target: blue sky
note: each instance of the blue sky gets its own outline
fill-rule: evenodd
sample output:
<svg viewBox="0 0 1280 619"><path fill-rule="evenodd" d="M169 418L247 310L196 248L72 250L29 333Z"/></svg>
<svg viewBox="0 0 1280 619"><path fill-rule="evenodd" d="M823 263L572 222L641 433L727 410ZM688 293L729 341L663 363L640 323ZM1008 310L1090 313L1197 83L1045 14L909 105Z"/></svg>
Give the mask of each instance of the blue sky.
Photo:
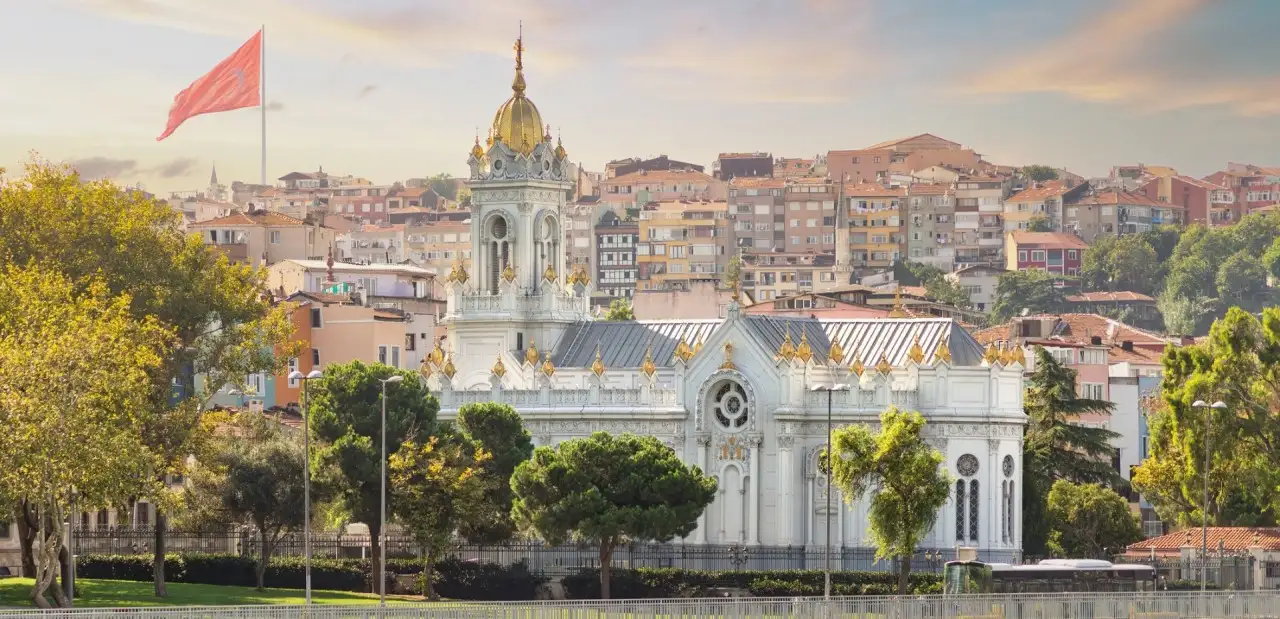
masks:
<svg viewBox="0 0 1280 619"><path fill-rule="evenodd" d="M562 138L572 158L597 171L608 159L661 154L706 164L720 151L762 150L794 158L928 131L974 148L999 164L1045 163L1096 176L1116 163L1160 163L1200 176L1222 168L1228 160L1280 166L1280 3L1272 0L736 0L488 0L479 3L429 0L0 0L0 54L6 65L0 88L0 166L15 168L35 153L54 161L74 161L88 175L106 175L159 192L203 188L215 160L222 180L257 181L259 164L259 110L249 109L191 119L166 141L157 143L173 96L266 25L270 178L298 169L357 174L381 182L442 172L460 175L477 127L483 134L496 108L510 93L513 39L523 19L528 94Z"/></svg>

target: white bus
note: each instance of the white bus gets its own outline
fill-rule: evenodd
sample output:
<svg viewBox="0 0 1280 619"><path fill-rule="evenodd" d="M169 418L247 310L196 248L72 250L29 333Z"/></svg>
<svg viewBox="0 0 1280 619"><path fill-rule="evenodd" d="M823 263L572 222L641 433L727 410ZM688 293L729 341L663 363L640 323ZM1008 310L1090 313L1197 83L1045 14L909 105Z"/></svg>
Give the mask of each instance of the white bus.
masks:
<svg viewBox="0 0 1280 619"><path fill-rule="evenodd" d="M1150 592L1156 590L1157 576L1156 569L1150 566L1133 564L1114 564L1107 561L1091 560L1047 559L1033 565L1015 565L974 561L953 561L946 563L944 570L944 595L971 594L1094 592Z"/></svg>

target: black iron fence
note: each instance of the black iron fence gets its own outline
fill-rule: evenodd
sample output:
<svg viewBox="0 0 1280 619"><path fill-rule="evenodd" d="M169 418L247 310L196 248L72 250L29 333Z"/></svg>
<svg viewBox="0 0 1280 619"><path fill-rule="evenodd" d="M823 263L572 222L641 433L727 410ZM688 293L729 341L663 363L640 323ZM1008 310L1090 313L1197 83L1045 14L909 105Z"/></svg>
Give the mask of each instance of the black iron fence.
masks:
<svg viewBox="0 0 1280 619"><path fill-rule="evenodd" d="M828 560L823 546L786 546L638 543L616 547L611 559L612 566L627 568L652 567L718 571L824 569ZM599 547L585 544L548 545L538 541L525 541L489 546L460 544L448 554L461 560L507 564L524 561L536 572L549 577L559 577L586 568L599 568ZM165 535L165 551L175 553L223 553L257 556L259 543L251 528L209 532L170 530ZM152 552L154 545L154 529L141 527L73 530L72 549L77 554L143 554ZM311 534L312 557L320 558L365 558L371 553L368 535L315 532ZM835 571L887 571L897 569L897 561L875 559L875 549L859 547L831 548L830 566ZM912 571L941 573L944 563L954 557L954 549L922 549L912 558ZM388 540L387 553L389 557L419 557L419 550L409 537L393 534ZM304 554L302 533L287 533L272 552L276 556L299 556ZM980 551L979 559L990 562L1017 563L1021 557L1017 551Z"/></svg>

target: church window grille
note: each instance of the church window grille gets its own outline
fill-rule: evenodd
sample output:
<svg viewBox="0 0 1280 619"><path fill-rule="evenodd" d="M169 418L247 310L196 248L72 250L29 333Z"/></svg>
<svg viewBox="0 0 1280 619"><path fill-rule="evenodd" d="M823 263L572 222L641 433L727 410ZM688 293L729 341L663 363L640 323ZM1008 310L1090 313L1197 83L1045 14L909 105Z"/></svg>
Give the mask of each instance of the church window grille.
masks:
<svg viewBox="0 0 1280 619"><path fill-rule="evenodd" d="M712 406L716 420L722 429L729 431L737 431L743 429L748 423L750 414L747 396L743 387L734 381L725 380L714 393Z"/></svg>
<svg viewBox="0 0 1280 619"><path fill-rule="evenodd" d="M964 541L966 537L965 516L966 509L965 492L966 487L964 480L958 480L956 484L955 496L956 500L956 537L958 541Z"/></svg>
<svg viewBox="0 0 1280 619"><path fill-rule="evenodd" d="M969 540L972 542L978 542L979 520L979 482L976 480L971 480L969 486Z"/></svg>

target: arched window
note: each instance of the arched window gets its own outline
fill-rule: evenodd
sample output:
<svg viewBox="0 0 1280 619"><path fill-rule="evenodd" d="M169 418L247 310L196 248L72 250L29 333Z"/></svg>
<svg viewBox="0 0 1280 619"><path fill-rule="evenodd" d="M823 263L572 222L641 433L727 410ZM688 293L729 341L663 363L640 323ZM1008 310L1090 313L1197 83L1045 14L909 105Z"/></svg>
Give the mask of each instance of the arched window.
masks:
<svg viewBox="0 0 1280 619"><path fill-rule="evenodd" d="M1009 506L1008 499L1008 482L1002 480L1001 485L1001 538L1002 542L1008 542L1008 510Z"/></svg>
<svg viewBox="0 0 1280 619"><path fill-rule="evenodd" d="M972 542L978 542L979 520L979 483L976 479L970 481L969 494L969 540Z"/></svg>
<svg viewBox="0 0 1280 619"><path fill-rule="evenodd" d="M956 483L955 499L956 501L956 537L957 541L964 541L966 532L965 519L966 506L965 495L965 482L959 479Z"/></svg>
<svg viewBox="0 0 1280 619"><path fill-rule="evenodd" d="M1016 507L1014 487L1014 481L1008 481L1008 495L1007 500L1008 506L1007 515L1009 535L1009 541L1012 542L1016 541L1015 520L1014 515L1016 512Z"/></svg>

